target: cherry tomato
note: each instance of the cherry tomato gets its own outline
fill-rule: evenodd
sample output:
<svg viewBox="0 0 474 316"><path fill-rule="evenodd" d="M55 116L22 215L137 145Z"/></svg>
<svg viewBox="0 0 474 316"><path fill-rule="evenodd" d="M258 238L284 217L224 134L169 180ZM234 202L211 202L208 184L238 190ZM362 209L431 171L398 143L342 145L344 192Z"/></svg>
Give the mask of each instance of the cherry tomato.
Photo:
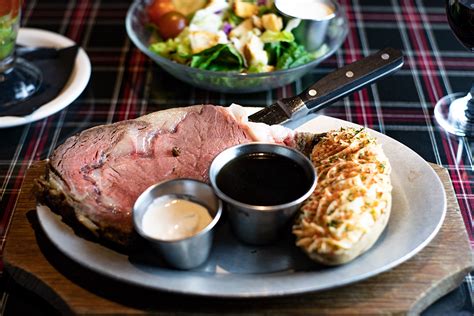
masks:
<svg viewBox="0 0 474 316"><path fill-rule="evenodd" d="M176 11L172 11L163 15L159 20L157 25L158 27L158 31L163 38L166 39L176 37L186 26L186 19L184 15Z"/></svg>
<svg viewBox="0 0 474 316"><path fill-rule="evenodd" d="M8 1L1 1L0 4L0 17L4 16L9 14L12 8L12 1L6 0Z"/></svg>
<svg viewBox="0 0 474 316"><path fill-rule="evenodd" d="M158 25L160 18L167 13L171 11L175 10L175 7L171 0L156 0L147 8L147 12L150 20L156 25Z"/></svg>

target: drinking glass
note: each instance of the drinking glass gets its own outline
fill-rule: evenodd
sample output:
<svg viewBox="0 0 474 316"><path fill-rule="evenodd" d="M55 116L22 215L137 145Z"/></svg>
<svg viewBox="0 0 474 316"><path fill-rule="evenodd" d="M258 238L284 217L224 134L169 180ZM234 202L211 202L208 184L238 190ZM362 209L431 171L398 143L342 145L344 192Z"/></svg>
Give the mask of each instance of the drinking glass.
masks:
<svg viewBox="0 0 474 316"><path fill-rule="evenodd" d="M42 80L42 74L34 65L21 58L16 58L15 53L15 47L21 16L21 8L22 0L0 0L0 108L13 106L29 98L40 88Z"/></svg>
<svg viewBox="0 0 474 316"><path fill-rule="evenodd" d="M458 93L447 95L437 102L434 110L435 118L440 125L450 133L461 136L474 136L474 84L468 94ZM469 51L474 52L474 0L446 0L446 12L448 21L451 29L457 38Z"/></svg>

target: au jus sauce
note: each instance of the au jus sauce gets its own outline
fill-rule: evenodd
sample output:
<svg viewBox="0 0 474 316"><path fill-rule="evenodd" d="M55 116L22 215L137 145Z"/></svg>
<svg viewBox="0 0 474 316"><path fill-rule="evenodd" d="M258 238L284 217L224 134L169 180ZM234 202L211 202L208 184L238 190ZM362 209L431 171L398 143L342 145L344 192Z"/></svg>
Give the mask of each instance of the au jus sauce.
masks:
<svg viewBox="0 0 474 316"><path fill-rule="evenodd" d="M253 153L238 157L227 163L219 172L216 178L217 187L228 196L237 201L251 205L264 206L278 205L294 201L306 193L311 184L310 180L303 167L299 165L287 157L275 154L265 153Z"/></svg>

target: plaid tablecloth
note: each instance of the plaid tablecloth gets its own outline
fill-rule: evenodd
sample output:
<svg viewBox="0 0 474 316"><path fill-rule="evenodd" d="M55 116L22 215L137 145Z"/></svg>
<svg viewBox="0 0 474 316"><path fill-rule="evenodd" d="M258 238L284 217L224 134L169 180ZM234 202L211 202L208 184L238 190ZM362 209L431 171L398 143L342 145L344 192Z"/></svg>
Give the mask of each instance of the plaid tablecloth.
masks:
<svg viewBox="0 0 474 316"><path fill-rule="evenodd" d="M130 1L91 0L73 1L34 0L25 2L22 25L56 32L71 38L85 49L92 63L92 76L88 87L78 100L57 114L31 124L0 130L0 174L1 178L0 223L1 251L3 247L25 172L34 161L48 157L54 148L68 137L89 127L137 117L143 114L167 108L203 103L227 105L234 102L250 106L265 106L280 98L294 95L332 70L388 46L402 49L405 54L405 65L396 74L345 98L325 110L324 114L357 123L379 131L407 145L429 162L433 162L448 168L462 213L466 229L474 246L473 222L474 180L473 157L473 139L450 136L437 125L433 116L434 105L443 96L449 93L469 90L474 81L474 56L461 46L451 33L446 20L443 0L339 0L347 12L349 23L349 34L341 49L299 81L278 89L254 94L222 94L194 88L171 77L154 64L133 45L126 34L124 20ZM441 311L449 304L449 311L463 311L468 314L472 313L472 278L468 276L462 287L431 309ZM8 306L8 291L4 291L2 306Z"/></svg>

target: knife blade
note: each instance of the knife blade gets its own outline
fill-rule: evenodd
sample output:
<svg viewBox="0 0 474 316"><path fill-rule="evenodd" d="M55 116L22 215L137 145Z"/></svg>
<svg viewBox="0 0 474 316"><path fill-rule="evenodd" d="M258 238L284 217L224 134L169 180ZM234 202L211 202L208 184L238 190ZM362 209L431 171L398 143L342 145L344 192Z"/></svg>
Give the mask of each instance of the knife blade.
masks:
<svg viewBox="0 0 474 316"><path fill-rule="evenodd" d="M322 109L339 99L354 91L358 90L371 83L394 72L403 66L403 54L399 50L392 48L385 48L374 54L347 65L332 72L327 75L296 96L279 100L273 104L249 116L249 121L254 122L262 122L271 125L284 123L290 120L296 120L308 114Z"/></svg>

